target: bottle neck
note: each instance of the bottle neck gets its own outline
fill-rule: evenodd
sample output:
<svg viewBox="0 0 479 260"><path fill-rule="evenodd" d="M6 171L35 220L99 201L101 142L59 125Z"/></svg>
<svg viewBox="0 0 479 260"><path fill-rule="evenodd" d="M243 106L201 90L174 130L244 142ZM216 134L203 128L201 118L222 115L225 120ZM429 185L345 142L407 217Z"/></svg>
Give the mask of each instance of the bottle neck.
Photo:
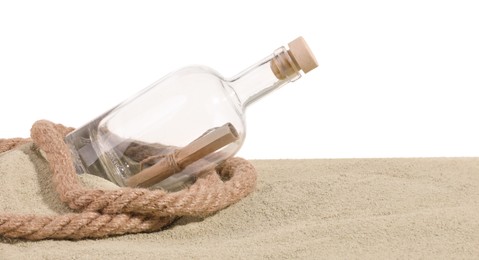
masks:
<svg viewBox="0 0 479 260"><path fill-rule="evenodd" d="M233 89L240 104L243 108L276 89L292 81L294 81L301 77L298 65L288 50L283 47L278 49L271 55L232 78L228 83Z"/></svg>

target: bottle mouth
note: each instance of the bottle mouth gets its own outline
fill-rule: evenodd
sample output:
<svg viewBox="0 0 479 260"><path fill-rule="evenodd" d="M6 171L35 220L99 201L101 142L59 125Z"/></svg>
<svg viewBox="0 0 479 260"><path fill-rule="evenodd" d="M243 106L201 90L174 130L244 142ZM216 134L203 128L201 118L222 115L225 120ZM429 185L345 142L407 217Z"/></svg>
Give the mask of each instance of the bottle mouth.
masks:
<svg viewBox="0 0 479 260"><path fill-rule="evenodd" d="M307 73L312 70L318 66L317 60L306 42L303 37L299 37L294 40L288 44L290 50L286 50L283 46L275 51L273 60L271 62L271 68L276 77L281 80L287 79L291 81L294 81L300 78L300 71Z"/></svg>
<svg viewBox="0 0 479 260"><path fill-rule="evenodd" d="M299 73L301 69L297 63L290 54L290 52L283 47L281 47L274 52L274 56L272 60L270 65L271 69L276 77L281 80L285 80L294 81L300 78L301 74Z"/></svg>

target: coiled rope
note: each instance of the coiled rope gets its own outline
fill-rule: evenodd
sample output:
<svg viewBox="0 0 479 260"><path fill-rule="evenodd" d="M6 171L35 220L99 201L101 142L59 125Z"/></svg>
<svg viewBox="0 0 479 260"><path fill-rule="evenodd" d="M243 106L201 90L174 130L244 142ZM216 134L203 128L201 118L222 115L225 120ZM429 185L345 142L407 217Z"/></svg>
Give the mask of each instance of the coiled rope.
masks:
<svg viewBox="0 0 479 260"><path fill-rule="evenodd" d="M254 190L256 182L256 171L250 162L240 158L232 158L227 160L216 171L212 170L198 178L194 184L177 192L169 192L162 190L151 190L139 188L122 188L111 190L88 189L82 186L75 171L67 145L63 141L66 134L74 129L44 120L40 120L33 125L31 131L31 139L14 138L10 139L0 139L0 153L7 151L27 142L32 142L45 153L52 173L52 182L62 202L66 203L74 212L69 214L49 216L9 214L0 212L0 236L30 240L55 239L70 239L75 240L87 238L99 238L130 233L151 232L160 230L182 216L206 216L225 208L232 204L237 202Z"/></svg>

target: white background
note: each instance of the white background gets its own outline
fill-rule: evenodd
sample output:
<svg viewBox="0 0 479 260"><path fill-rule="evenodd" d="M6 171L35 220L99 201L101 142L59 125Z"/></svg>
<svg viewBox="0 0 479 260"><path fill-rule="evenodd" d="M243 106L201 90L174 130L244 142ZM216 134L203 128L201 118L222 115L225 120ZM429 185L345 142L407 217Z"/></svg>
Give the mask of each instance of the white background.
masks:
<svg viewBox="0 0 479 260"><path fill-rule="evenodd" d="M0 137L27 136L34 120L43 119L78 127L170 72L187 65L196 64L208 65L226 76L232 76L302 34L318 58L320 67L296 82L288 85L249 107L247 114L248 132L247 139L239 155L248 158L318 158L479 156L479 104L478 100L479 76L479 4L475 1L405 0L396 1L202 1L0 1Z"/></svg>

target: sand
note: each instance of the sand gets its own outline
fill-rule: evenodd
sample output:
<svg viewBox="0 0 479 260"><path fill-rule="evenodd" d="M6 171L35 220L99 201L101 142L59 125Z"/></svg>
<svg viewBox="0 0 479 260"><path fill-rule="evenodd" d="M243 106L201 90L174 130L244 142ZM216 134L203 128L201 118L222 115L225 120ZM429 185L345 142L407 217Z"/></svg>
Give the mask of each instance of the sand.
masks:
<svg viewBox="0 0 479 260"><path fill-rule="evenodd" d="M214 215L204 219L194 218L183 218L166 230L154 233L127 235L98 240L25 242L0 239L0 259L227 259L232 258L253 259L383 258L461 258L470 259L479 257L479 158L411 158L404 159L265 160L253 161L259 173L258 187L254 194ZM0 155L0 212L47 214L59 214L70 211L57 198L49 180L49 171L43 158L26 146ZM116 188L113 184L101 179L85 175L82 179L89 187Z"/></svg>

